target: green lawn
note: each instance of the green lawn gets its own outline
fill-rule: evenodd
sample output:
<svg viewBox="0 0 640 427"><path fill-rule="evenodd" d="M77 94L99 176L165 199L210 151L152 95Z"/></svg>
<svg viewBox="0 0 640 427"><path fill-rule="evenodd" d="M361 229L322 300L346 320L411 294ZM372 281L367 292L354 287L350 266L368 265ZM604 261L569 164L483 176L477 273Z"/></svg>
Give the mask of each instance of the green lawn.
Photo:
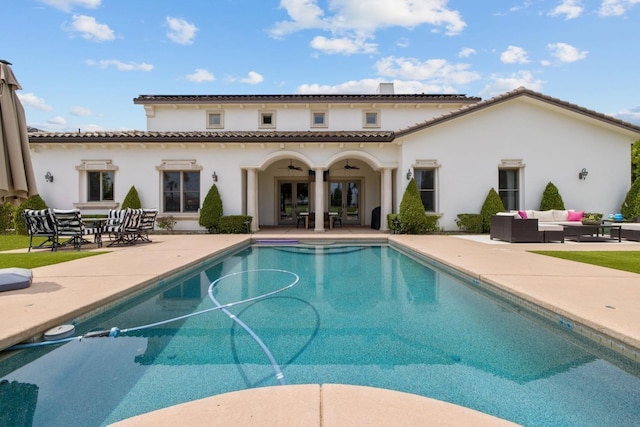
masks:
<svg viewBox="0 0 640 427"><path fill-rule="evenodd" d="M72 260L101 254L107 252L69 251L68 250L56 252L40 250L36 250L29 253L2 253L0 256L0 268L16 267L29 269L49 265L60 263ZM0 235L0 251L4 251L29 247L29 240L28 236L12 235ZM46 240L45 238L38 238L34 239L34 247Z"/></svg>
<svg viewBox="0 0 640 427"><path fill-rule="evenodd" d="M531 251L535 253L559 258L574 261L586 263L640 274L640 252L636 251L578 251L574 252L568 251Z"/></svg>

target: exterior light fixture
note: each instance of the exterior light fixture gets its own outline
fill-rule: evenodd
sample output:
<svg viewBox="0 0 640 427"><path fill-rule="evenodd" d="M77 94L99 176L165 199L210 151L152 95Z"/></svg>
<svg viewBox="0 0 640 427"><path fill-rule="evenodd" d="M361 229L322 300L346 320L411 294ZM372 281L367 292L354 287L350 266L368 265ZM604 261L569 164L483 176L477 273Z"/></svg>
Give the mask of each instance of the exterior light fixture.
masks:
<svg viewBox="0 0 640 427"><path fill-rule="evenodd" d="M585 180L588 174L588 172L586 168L581 168L583 169L579 172L579 176L578 174L580 180Z"/></svg>
<svg viewBox="0 0 640 427"><path fill-rule="evenodd" d="M47 171L45 175L45 178L46 182L53 182L54 180L54 178L52 174L48 171Z"/></svg>
<svg viewBox="0 0 640 427"><path fill-rule="evenodd" d="M218 177L215 171L214 171L212 175L213 182L217 182L218 181Z"/></svg>
<svg viewBox="0 0 640 427"><path fill-rule="evenodd" d="M409 168L406 174L406 178L407 180L411 180L412 176L412 172Z"/></svg>

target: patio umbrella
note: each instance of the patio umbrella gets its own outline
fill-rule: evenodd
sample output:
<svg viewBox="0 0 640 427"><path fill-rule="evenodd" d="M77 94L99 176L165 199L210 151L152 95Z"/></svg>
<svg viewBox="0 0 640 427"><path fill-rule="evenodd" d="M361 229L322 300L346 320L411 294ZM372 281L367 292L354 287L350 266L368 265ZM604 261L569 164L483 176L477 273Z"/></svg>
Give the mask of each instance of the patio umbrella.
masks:
<svg viewBox="0 0 640 427"><path fill-rule="evenodd" d="M15 91L22 89L14 75L9 62L0 59L0 199L7 201L19 201L37 193L35 178L30 156L26 121L23 107Z"/></svg>

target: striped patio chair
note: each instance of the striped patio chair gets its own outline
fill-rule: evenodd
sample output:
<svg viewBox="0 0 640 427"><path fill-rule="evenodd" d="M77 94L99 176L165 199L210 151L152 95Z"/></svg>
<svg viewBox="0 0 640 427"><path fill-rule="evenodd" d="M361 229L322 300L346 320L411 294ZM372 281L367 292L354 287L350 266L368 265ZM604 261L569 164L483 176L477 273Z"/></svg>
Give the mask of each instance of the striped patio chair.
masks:
<svg viewBox="0 0 640 427"><path fill-rule="evenodd" d="M132 215L132 209L127 208L125 209L113 209L108 211L107 220L104 231L109 236L110 242L108 246L113 246L127 244L130 240L126 231L126 226L130 220L130 216Z"/></svg>
<svg viewBox="0 0 640 427"><path fill-rule="evenodd" d="M22 214L28 234L30 238L28 251L30 252L33 246L33 237L47 237L47 239L35 248L46 248L50 247L53 252L57 249L58 241L55 221L50 209L36 210L26 209Z"/></svg>
<svg viewBox="0 0 640 427"><path fill-rule="evenodd" d="M75 249L80 250L82 244L89 243L85 238L85 236L94 235L94 241L100 245L99 240L102 230L97 227L88 227L83 223L80 210L76 209L67 210L53 209L53 215L56 224L58 239L58 245L72 244ZM60 237L66 237L68 240L60 244Z"/></svg>
<svg viewBox="0 0 640 427"><path fill-rule="evenodd" d="M142 213L139 224L136 240L143 242L151 242L148 235L149 231L153 231L155 226L155 222L158 214L158 209L142 209Z"/></svg>

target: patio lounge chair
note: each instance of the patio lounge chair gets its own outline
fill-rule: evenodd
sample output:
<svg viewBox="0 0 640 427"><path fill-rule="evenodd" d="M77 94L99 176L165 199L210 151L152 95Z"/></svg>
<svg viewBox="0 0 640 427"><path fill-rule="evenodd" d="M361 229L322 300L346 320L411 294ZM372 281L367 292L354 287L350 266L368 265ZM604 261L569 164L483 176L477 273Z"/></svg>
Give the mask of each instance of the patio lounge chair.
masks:
<svg viewBox="0 0 640 427"><path fill-rule="evenodd" d="M142 213L139 222L138 231L137 229L135 240L143 242L151 242L148 235L149 231L154 231L155 223L158 213L157 209L142 209Z"/></svg>
<svg viewBox="0 0 640 427"><path fill-rule="evenodd" d="M72 244L75 249L80 250L83 243L88 243L84 236L94 235L94 242L101 246L100 239L96 236L101 236L102 230L97 227L89 227L84 224L82 220L80 211L77 209L65 210L53 209L53 216L55 221L57 233L57 245ZM60 237L66 237L69 239L66 242L60 243Z"/></svg>
<svg viewBox="0 0 640 427"><path fill-rule="evenodd" d="M22 214L28 234L30 238L28 251L30 252L33 246L33 237L47 237L47 239L35 248L50 247L52 251L55 251L57 247L57 236L55 220L50 209L44 209L42 210L25 210Z"/></svg>

